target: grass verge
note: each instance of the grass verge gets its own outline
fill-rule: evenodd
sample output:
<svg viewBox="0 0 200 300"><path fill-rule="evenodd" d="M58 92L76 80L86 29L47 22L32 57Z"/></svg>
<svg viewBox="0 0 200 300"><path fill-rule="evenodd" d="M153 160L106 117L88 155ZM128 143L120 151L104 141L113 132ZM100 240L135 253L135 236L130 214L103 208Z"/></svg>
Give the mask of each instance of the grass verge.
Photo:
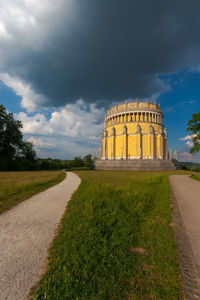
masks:
<svg viewBox="0 0 200 300"><path fill-rule="evenodd" d="M65 178L66 174L62 172L58 171L41 171L37 172L0 172L0 213L11 208L13 206L35 194L40 192L60 182Z"/></svg>
<svg viewBox="0 0 200 300"><path fill-rule="evenodd" d="M180 272L172 227L170 226L172 209L170 205L171 201L170 196L168 174L187 174L181 171L173 172L137 172L115 171L75 171L82 179L82 183L74 194L69 204L60 226L59 232L53 243L49 253L49 267L39 284L32 299L36 300L43 299L55 300L80 299L164 299L183 299Z"/></svg>
<svg viewBox="0 0 200 300"><path fill-rule="evenodd" d="M190 178L200 181L200 175L194 174L196 175L192 174L190 177Z"/></svg>

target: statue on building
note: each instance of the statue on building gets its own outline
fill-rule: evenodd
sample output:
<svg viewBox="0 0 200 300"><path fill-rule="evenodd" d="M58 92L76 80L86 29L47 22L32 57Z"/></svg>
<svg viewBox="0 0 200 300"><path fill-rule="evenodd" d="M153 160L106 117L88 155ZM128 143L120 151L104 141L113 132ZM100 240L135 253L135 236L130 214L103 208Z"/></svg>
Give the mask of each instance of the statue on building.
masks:
<svg viewBox="0 0 200 300"><path fill-rule="evenodd" d="M154 133L154 129L152 125L150 125L150 134L153 134Z"/></svg>
<svg viewBox="0 0 200 300"><path fill-rule="evenodd" d="M165 127L164 129L164 134L166 138L167 136L167 131Z"/></svg>
<svg viewBox="0 0 200 300"><path fill-rule="evenodd" d="M113 126L112 130L112 134L114 137L115 133L115 128Z"/></svg>
<svg viewBox="0 0 200 300"><path fill-rule="evenodd" d="M178 160L177 151L176 149L174 152L174 159L177 160Z"/></svg>
<svg viewBox="0 0 200 300"><path fill-rule="evenodd" d="M141 132L141 128L139 124L137 124L137 134L140 134Z"/></svg>
<svg viewBox="0 0 200 300"><path fill-rule="evenodd" d="M171 148L169 154L170 160L172 160L172 150Z"/></svg>
<svg viewBox="0 0 200 300"><path fill-rule="evenodd" d="M123 132L125 134L127 134L127 128L125 124L124 123Z"/></svg>

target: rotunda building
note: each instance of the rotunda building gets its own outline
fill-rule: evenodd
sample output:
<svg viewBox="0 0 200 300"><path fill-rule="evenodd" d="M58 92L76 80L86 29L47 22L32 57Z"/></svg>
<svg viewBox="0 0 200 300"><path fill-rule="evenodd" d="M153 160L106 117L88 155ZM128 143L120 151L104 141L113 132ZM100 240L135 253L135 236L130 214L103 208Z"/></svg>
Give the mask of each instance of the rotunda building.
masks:
<svg viewBox="0 0 200 300"><path fill-rule="evenodd" d="M148 101L144 102L138 101L137 98L135 102L126 102L111 108L108 110L104 119L104 130L101 139L101 160L118 160L125 159L123 160L142 159L167 159L167 137L166 130L163 125L163 121L164 115L160 109L160 105L156 104L156 101L152 103Z"/></svg>

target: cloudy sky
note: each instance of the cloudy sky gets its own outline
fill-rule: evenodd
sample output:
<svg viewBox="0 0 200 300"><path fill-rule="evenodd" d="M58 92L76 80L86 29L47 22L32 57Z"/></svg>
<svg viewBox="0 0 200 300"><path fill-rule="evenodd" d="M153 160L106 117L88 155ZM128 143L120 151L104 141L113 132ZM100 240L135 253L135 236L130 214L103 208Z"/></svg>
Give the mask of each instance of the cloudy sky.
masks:
<svg viewBox="0 0 200 300"><path fill-rule="evenodd" d="M191 145L191 137L186 131L187 123L191 116L200 109L200 0L171 0L167 1L153 0L20 0L0 0L0 102L23 123L23 132L25 139L32 141L39 157L52 157L65 159L72 158L76 155L84 155L100 148L100 135L103 128L103 118L107 108L126 99L132 100L137 97L142 100L147 97L151 100L156 99L160 104L165 116L164 122L168 132L168 148L177 149L181 160L192 160L200 162L200 156L193 157L189 152Z"/></svg>

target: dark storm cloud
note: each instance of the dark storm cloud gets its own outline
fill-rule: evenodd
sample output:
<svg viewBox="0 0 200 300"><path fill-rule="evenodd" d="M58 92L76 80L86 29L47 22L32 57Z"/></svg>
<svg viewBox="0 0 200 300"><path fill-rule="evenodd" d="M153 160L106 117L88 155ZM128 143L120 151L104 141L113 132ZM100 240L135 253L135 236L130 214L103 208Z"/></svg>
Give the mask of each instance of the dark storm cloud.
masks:
<svg viewBox="0 0 200 300"><path fill-rule="evenodd" d="M40 50L34 51L22 52L11 68L16 74L32 84L34 90L47 96L49 100L49 105L58 106L82 98L88 102L93 102L103 100L113 101L122 98L146 97L165 90L157 76L161 74L175 72L183 68L194 66L199 63L200 55L200 37L199 33L200 23L200 0L165 1L155 0L74 0L69 16L67 12L67 5L63 4L51 22L50 30L47 43Z"/></svg>

